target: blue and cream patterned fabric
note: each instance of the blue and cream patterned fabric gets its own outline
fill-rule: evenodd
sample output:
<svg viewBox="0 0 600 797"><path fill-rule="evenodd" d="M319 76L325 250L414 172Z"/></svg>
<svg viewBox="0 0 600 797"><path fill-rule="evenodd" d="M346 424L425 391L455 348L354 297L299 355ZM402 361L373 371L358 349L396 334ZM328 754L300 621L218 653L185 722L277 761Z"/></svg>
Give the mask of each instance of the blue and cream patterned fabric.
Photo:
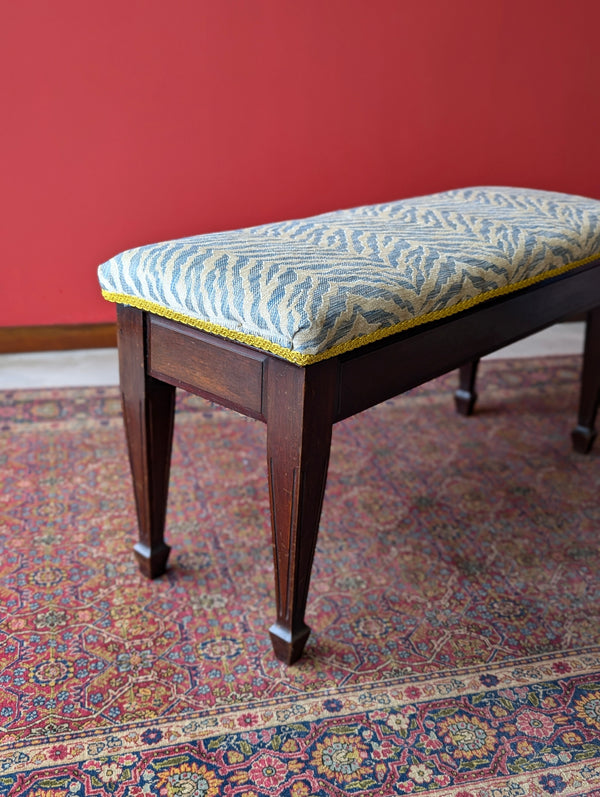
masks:
<svg viewBox="0 0 600 797"><path fill-rule="evenodd" d="M266 350L301 365L324 359L414 326L448 316L484 301L560 274L600 257L600 201L564 194L523 189L480 187L333 212L308 218L142 246L120 254L98 268L104 298L133 306Z"/></svg>

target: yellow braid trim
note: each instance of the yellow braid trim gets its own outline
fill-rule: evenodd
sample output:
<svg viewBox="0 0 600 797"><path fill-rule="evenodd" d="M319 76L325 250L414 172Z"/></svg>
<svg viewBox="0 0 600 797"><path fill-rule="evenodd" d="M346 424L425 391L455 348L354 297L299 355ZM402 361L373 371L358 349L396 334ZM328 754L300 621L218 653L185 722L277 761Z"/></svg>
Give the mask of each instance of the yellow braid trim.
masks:
<svg viewBox="0 0 600 797"><path fill-rule="evenodd" d="M135 307L199 329L232 340L269 352L298 365L305 366L345 353L395 334L421 325L457 314L490 299L511 293L537 283L560 275L598 259L600 255L596 254L581 260L555 268L543 274L528 278L517 283L499 287L440 310L430 312L375 331L347 342L340 343L323 352L315 354L304 354L281 346L262 337L230 329L214 323L186 315L140 297L102 290L102 295L106 300Z"/></svg>

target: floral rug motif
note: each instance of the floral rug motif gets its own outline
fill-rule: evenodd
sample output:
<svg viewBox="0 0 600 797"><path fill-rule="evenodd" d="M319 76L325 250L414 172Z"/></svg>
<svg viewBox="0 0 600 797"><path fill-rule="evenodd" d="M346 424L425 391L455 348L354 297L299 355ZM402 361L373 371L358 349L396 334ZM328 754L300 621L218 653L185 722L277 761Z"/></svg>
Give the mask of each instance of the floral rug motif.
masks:
<svg viewBox="0 0 600 797"><path fill-rule="evenodd" d="M307 614L312 631L303 660L289 669L273 658L267 630L274 613L264 426L189 395L178 395L168 520L171 561L167 576L150 583L138 573L131 551L137 527L117 388L0 391L0 795L15 797L79 797L90 795L185 797L427 794L448 797L600 796L600 450L586 457L571 452L569 434L575 422L580 358L483 362L476 415L467 419L454 414L452 374L337 425Z"/></svg>

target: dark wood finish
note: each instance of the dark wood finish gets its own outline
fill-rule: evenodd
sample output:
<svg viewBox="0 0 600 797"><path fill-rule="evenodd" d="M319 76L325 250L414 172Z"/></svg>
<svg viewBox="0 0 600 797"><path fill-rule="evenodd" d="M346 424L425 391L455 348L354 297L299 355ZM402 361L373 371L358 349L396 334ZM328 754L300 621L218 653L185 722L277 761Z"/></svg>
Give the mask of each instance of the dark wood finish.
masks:
<svg viewBox="0 0 600 797"><path fill-rule="evenodd" d="M586 325L586 334L584 348L584 360L581 381L581 392L577 426L572 432L573 449L579 453L586 453L590 451L597 434L594 427L600 396L600 309L596 308L588 313Z"/></svg>
<svg viewBox="0 0 600 797"><path fill-rule="evenodd" d="M139 540L134 549L140 569L147 577L154 578L164 573L170 548L164 541L164 530L167 501L173 428L175 389L171 384L156 379L147 373L147 343L146 314L134 308L118 305L119 369L123 408L139 528Z"/></svg>
<svg viewBox="0 0 600 797"><path fill-rule="evenodd" d="M117 344L117 329L115 323L94 324L0 327L0 354L42 351L52 351L97 348L114 348Z"/></svg>
<svg viewBox="0 0 600 797"><path fill-rule="evenodd" d="M577 450L589 451L595 435L594 423L600 394L600 259L569 274L441 320L303 368L264 352L123 306L118 309L120 362L123 403L141 538L134 550L143 573L152 578L164 572L169 550L163 538L176 385L208 397L267 423L267 449L277 614L270 631L275 655L288 664L300 658L310 632L304 617L326 479L333 423L458 367L466 410L474 404L477 361L481 356L575 313L587 312L587 338L578 426L572 439Z"/></svg>
<svg viewBox="0 0 600 797"><path fill-rule="evenodd" d="M480 360L475 359L459 367L459 387L456 391L454 396L456 409L458 413L464 416L469 416L472 414L477 398L475 387L477 371Z"/></svg>
<svg viewBox="0 0 600 797"><path fill-rule="evenodd" d="M600 276L596 268L600 261L595 261L586 267L551 281L537 284L531 288L486 303L452 317L416 328L341 356L340 402L337 420L350 416L516 341L561 320L573 312L585 312L600 305Z"/></svg>
<svg viewBox="0 0 600 797"><path fill-rule="evenodd" d="M299 658L310 631L303 620L326 480L332 431L337 369L337 362L329 360L308 368L302 368L274 358L269 362L267 391L267 452L275 575L277 618L270 630L275 655L289 665Z"/></svg>
<svg viewBox="0 0 600 797"><path fill-rule="evenodd" d="M256 418L265 420L263 412L263 370L268 356L247 347L243 348L239 346L192 328L186 336L182 336L178 330L181 325L152 315L149 319L150 329L150 346L148 368L151 375L187 390L198 394ZM182 361L187 363L184 374L181 368Z"/></svg>

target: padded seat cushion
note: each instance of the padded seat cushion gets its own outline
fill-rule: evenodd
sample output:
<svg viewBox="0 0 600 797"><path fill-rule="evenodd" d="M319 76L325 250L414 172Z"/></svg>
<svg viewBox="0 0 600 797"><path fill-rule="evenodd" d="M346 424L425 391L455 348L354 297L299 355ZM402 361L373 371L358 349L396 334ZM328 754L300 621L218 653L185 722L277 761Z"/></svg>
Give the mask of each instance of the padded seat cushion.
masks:
<svg viewBox="0 0 600 797"><path fill-rule="evenodd" d="M416 325L446 317L481 302L555 276L600 257L600 201L564 194L516 188L478 187L322 214L314 217L180 239L131 249L99 266L99 282L105 299L130 305L266 350L302 366L358 347Z"/></svg>

